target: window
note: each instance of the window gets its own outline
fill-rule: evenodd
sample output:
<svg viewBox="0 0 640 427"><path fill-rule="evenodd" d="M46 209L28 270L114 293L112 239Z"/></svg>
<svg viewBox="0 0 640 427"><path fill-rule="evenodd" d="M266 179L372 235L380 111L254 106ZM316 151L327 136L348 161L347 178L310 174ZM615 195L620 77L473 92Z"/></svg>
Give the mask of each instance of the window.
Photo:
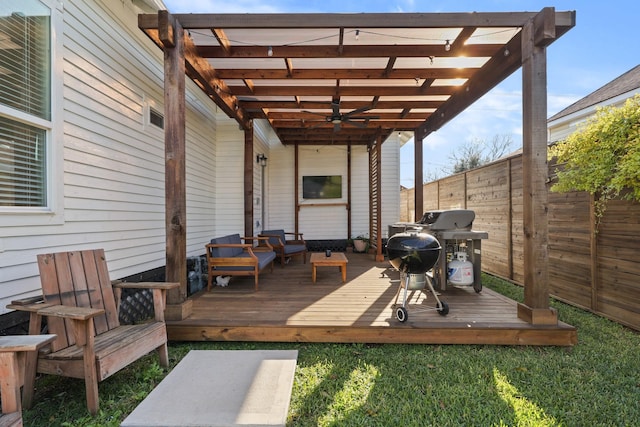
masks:
<svg viewBox="0 0 640 427"><path fill-rule="evenodd" d="M46 132L42 129L0 117L0 206L12 206L23 207L46 206L46 179L44 155L45 151Z"/></svg>
<svg viewBox="0 0 640 427"><path fill-rule="evenodd" d="M51 123L51 11L36 0L25 0L18 2L0 3L0 207L46 207L48 203L46 171L47 159L47 139L50 135Z"/></svg>

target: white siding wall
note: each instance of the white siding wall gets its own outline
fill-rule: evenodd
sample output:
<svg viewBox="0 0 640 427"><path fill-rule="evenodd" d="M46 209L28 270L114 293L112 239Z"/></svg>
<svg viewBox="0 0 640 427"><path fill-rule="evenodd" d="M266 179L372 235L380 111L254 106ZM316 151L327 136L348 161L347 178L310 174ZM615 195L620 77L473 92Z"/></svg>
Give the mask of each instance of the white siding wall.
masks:
<svg viewBox="0 0 640 427"><path fill-rule="evenodd" d="M51 251L105 248L112 280L165 265L164 180L164 153L163 132L144 121L145 104L163 112L163 75L162 52L137 28L137 12L128 1L96 0L92 1L66 0L62 13L63 28L53 28L58 37L62 37L62 57L54 59L62 71L63 89L53 102L63 113L61 141L64 159L50 166L62 171L64 185L63 206L56 206L58 216L62 214L63 222L31 227L20 226L20 216L3 214L0 229L0 312L6 312L5 306L11 299L39 293L40 286L35 258L38 253ZM188 82L187 106L187 198L188 254L203 254L205 241L217 232L215 214L216 184L215 161L220 152L215 145L215 106L192 83Z"/></svg>
<svg viewBox="0 0 640 427"><path fill-rule="evenodd" d="M382 148L382 219L381 223L382 227L382 237L388 237L388 225L399 222L400 218L400 151L401 143L396 133L389 137L390 138L383 143Z"/></svg>
<svg viewBox="0 0 640 427"><path fill-rule="evenodd" d="M244 132L239 130L238 123L227 118L223 113L219 113L218 118L215 173L216 181L216 220L215 235L210 236L209 240L214 237L230 234L236 234L244 235Z"/></svg>
<svg viewBox="0 0 640 427"><path fill-rule="evenodd" d="M294 163L294 146L284 146L277 140L270 140L270 152L268 164L266 168L266 172L268 176L267 189L268 187L266 200L268 209L265 229L274 229L281 228L290 232L294 232L294 215L295 203L294 196L295 192ZM305 239L307 236L304 229L300 231L305 233Z"/></svg>
<svg viewBox="0 0 640 427"><path fill-rule="evenodd" d="M370 211L369 210L370 201L369 192L369 155L366 147L360 146L353 146L352 151L352 205L351 209L352 213L352 236L347 237L354 237L362 235L369 236Z"/></svg>
<svg viewBox="0 0 640 427"><path fill-rule="evenodd" d="M312 240L317 239L347 239L347 212L346 208L347 198L347 148L343 146L330 146L299 146L299 174L298 191L301 207L299 212L300 232L304 233L304 238ZM302 182L302 176L342 175L342 199L303 199Z"/></svg>
<svg viewBox="0 0 640 427"><path fill-rule="evenodd" d="M315 206L302 206L299 213L300 230L308 240L325 239L347 239L347 233L347 148L343 146L299 146L299 176L298 189L301 204ZM271 146L268 167L268 209L267 228L282 228L293 232L294 224L295 195L294 168L294 148L276 143ZM369 204L368 153L366 147L354 146L351 153L352 177L352 233L352 237L369 232ZM399 197L400 179L398 167L400 141L393 136L382 145L382 188L383 206L382 215L383 237L386 237L387 225L399 221ZM343 175L343 199L303 200L301 177L307 175Z"/></svg>
<svg viewBox="0 0 640 427"><path fill-rule="evenodd" d="M216 219L215 214L217 181L215 172L216 168L216 136L217 120L213 112L214 106L213 102L203 96L200 90L194 87L191 93L203 98L192 103L187 101L191 106L196 105L199 109L187 108L186 125L186 198L187 220L187 256L194 256L205 254L205 246L216 232Z"/></svg>
<svg viewBox="0 0 640 427"><path fill-rule="evenodd" d="M216 181L216 216L215 235L210 236L209 240L214 237L229 234L236 234L244 235L244 131L240 130L237 122L220 113L217 118L216 165L215 171ZM267 187L270 171L280 162L271 154L270 147L271 140L277 139L266 121L255 120L254 125L254 146L252 154L253 174L253 208L254 212L253 231L254 236L260 233L263 228L261 216L262 210L262 203L268 203L269 193ZM265 170L265 196L261 195L262 185L262 168L255 160L259 154L263 154L268 158ZM264 216L269 216L266 208Z"/></svg>
<svg viewBox="0 0 640 427"><path fill-rule="evenodd" d="M256 236L264 229L264 221L266 224L268 196L267 185L269 178L269 164L274 160L271 155L269 148L269 143L270 139L277 139L272 129L265 120L254 120L254 142L253 159L256 159L259 154L264 154L267 158L267 166L264 167L264 177L263 176L263 168L258 163L254 163L253 200L254 221L253 222L253 235ZM264 206L265 219L262 218L262 211ZM263 178L264 178L264 195L262 190Z"/></svg>

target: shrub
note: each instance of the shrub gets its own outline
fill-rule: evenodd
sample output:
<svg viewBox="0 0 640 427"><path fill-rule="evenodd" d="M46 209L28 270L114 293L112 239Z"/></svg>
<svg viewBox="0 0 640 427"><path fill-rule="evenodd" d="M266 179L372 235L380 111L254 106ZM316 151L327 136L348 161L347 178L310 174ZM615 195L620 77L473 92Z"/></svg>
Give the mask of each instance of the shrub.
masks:
<svg viewBox="0 0 640 427"><path fill-rule="evenodd" d="M558 181L551 187L552 191L562 192L575 191L586 191L595 196L595 202L597 221L602 217L608 200L618 197L629 200L640 201L640 130L640 93L632 98L628 99L622 107L604 107L598 109L596 115L588 120L566 139L551 147L550 155L557 158L560 168L556 170Z"/></svg>

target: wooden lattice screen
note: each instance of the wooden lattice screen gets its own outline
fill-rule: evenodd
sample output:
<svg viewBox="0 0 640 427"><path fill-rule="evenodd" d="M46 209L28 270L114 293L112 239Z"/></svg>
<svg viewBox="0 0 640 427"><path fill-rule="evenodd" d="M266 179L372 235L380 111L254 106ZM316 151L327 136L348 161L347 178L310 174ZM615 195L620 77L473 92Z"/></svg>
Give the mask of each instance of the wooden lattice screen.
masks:
<svg viewBox="0 0 640 427"><path fill-rule="evenodd" d="M382 140L378 138L375 145L369 149L369 184L370 204L369 208L370 216L370 223L369 227L370 243L371 247L376 249L376 259L383 259L382 248L382 227L381 223L382 219L381 202L381 148Z"/></svg>

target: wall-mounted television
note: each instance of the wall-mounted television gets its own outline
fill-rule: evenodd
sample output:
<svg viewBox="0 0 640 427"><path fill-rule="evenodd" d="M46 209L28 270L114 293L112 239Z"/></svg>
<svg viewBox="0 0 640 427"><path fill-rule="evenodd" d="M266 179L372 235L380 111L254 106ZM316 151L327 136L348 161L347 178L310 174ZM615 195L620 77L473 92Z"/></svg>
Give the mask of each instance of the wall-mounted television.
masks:
<svg viewBox="0 0 640 427"><path fill-rule="evenodd" d="M342 198L342 176L338 175L333 175L329 176L303 176L303 199L337 199Z"/></svg>

